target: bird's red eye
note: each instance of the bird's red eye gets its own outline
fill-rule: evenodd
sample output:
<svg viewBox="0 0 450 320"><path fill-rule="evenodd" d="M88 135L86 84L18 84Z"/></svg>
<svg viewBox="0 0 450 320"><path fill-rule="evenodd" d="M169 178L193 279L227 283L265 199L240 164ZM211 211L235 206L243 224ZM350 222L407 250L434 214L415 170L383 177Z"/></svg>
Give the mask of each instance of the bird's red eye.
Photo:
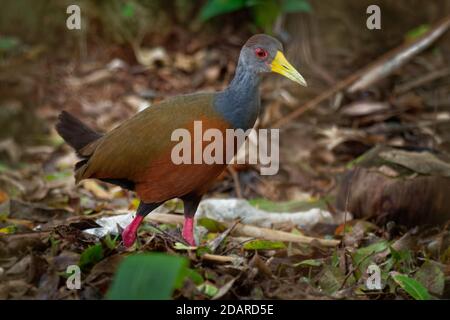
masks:
<svg viewBox="0 0 450 320"><path fill-rule="evenodd" d="M256 56L261 59L265 59L268 55L267 51L261 48L256 48L255 51Z"/></svg>

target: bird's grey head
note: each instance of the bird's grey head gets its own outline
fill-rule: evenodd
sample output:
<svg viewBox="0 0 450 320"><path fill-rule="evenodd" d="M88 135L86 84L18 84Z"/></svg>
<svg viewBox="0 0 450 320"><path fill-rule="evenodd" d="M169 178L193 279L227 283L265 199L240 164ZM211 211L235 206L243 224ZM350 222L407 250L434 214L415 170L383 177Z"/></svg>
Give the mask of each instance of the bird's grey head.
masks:
<svg viewBox="0 0 450 320"><path fill-rule="evenodd" d="M298 72L285 58L283 52L283 47L280 41L279 41L273 37L263 34L257 34L248 39L241 51L239 60L239 64L244 68L250 72L258 73L276 72L302 85L306 86L306 82Z"/></svg>

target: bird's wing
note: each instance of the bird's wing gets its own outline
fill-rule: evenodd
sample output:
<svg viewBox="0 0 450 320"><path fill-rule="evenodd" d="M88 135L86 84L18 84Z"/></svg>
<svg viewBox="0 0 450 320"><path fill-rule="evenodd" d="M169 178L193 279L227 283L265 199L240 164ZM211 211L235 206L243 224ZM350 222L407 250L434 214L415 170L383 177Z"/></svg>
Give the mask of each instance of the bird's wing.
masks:
<svg viewBox="0 0 450 320"><path fill-rule="evenodd" d="M130 118L98 140L82 149L79 154L90 158L87 162L76 171L76 181L88 178L111 179L125 179L137 182L142 179L142 175L154 162L157 166L159 159L167 158L176 142L171 140L172 132L176 129L189 127L195 120L214 119L220 119L213 106L213 94L204 93L176 97L150 107Z"/></svg>

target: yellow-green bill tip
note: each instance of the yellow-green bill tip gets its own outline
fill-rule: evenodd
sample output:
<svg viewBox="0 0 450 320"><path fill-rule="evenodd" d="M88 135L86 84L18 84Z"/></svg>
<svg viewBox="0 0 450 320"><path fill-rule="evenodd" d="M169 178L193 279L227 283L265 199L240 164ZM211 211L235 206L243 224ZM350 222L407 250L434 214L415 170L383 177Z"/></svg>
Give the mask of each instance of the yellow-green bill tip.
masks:
<svg viewBox="0 0 450 320"><path fill-rule="evenodd" d="M289 63L282 52L278 51L275 57L272 62L271 67L271 71L277 73L278 73L299 84L306 87L307 85L306 81L305 80L301 74Z"/></svg>

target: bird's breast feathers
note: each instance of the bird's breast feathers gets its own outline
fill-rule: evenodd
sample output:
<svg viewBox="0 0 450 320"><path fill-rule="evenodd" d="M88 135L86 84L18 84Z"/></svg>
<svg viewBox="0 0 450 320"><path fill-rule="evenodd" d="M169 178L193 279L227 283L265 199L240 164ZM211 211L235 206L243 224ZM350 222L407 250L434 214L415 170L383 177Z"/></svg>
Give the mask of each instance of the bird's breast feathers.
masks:
<svg viewBox="0 0 450 320"><path fill-rule="evenodd" d="M123 123L108 133L92 145L88 145L83 151L85 155L90 157L86 165L82 167L78 173L79 179L92 178L115 179L126 178L136 183L136 191L142 200L155 202L181 196L203 187L218 176L226 168L226 163L211 164L179 163L173 159L173 148L181 143L180 139L174 139L179 132L190 137L191 155L193 159L196 151L195 146L201 144L202 150L209 143L203 140L204 134L211 128L221 132L225 137L225 131L232 128L215 110L213 106L213 96L209 94L198 94L173 98L148 108Z"/></svg>

